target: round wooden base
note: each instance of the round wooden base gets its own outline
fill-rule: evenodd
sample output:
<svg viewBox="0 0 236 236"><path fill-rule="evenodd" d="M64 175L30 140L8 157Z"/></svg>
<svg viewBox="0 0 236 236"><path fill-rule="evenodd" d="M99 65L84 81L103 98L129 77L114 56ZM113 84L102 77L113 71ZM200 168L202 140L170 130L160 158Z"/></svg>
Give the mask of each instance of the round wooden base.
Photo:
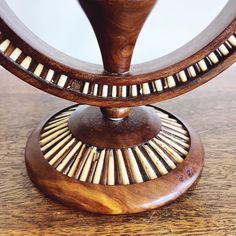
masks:
<svg viewBox="0 0 236 236"><path fill-rule="evenodd" d="M33 132L28 141L25 154L27 170L31 179L38 188L47 195L67 205L88 211L106 214L117 214L134 213L156 208L164 205L174 200L180 196L190 188L200 175L203 165L203 148L199 138L190 126L175 116L163 110L153 106L146 106L152 113L155 112L158 121L161 125L160 132L149 140L134 146L117 148L118 147L98 147L93 144L85 143L74 136L70 129L70 117L81 109L81 105L76 105L60 111L45 121ZM90 137L95 130L88 130Z"/></svg>

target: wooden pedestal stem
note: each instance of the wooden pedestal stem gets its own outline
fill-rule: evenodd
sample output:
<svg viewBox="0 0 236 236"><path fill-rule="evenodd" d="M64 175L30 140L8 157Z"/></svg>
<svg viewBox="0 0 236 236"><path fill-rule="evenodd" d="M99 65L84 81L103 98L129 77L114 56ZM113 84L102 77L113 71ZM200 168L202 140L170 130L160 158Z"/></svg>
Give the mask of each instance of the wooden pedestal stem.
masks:
<svg viewBox="0 0 236 236"><path fill-rule="evenodd" d="M109 73L117 73L121 74L129 71L134 47L138 36L147 17L155 4L156 0L148 0L142 1L132 0L126 1L128 0L79 0L80 3L92 26L97 38L102 55L104 68Z"/></svg>
<svg viewBox="0 0 236 236"><path fill-rule="evenodd" d="M128 1L124 0L79 0L80 3L92 26L97 38L102 56L105 73L114 74L123 74L128 72L130 68L131 60L136 41L139 34L146 19L157 0L147 0L143 1L131 0ZM110 119L122 119L127 116L130 111L128 108L102 108L102 113Z"/></svg>

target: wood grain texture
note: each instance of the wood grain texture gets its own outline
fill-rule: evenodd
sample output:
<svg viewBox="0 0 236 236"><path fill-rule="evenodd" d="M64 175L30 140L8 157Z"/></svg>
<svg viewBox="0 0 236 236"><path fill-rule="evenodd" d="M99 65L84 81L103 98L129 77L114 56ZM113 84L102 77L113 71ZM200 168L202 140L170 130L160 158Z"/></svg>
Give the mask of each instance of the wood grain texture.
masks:
<svg viewBox="0 0 236 236"><path fill-rule="evenodd" d="M147 0L143 1L129 0L131 1L121 0L110 1L104 0L79 0L79 1L91 24L96 35L102 55L104 69L108 72L121 74L129 71L134 47L138 36L145 21L151 10L156 2L156 0Z"/></svg>
<svg viewBox="0 0 236 236"><path fill-rule="evenodd" d="M200 135L205 146L205 165L202 176L198 183L197 188L188 192L185 196L174 203L161 209L134 215L125 216L102 216L94 214L75 211L50 200L45 197L34 188L27 175L24 162L24 149L27 138L35 126L53 110L72 103L56 99L52 96L41 92L21 82L7 72L1 70L0 74L2 91L0 95L0 110L1 114L0 125L1 134L0 139L0 156L1 162L0 171L1 175L0 190L0 235L23 235L27 234L44 235L69 235L73 234L102 235L138 234L145 235L236 235L236 185L235 181L236 175L235 148L236 118L236 91L235 78L236 68L231 68L218 78L188 95L161 104L162 107L174 112L189 122Z"/></svg>
<svg viewBox="0 0 236 236"><path fill-rule="evenodd" d="M147 175L150 180L144 183L136 184L124 184L128 178L124 181L124 169L120 172L121 168L116 169L121 163L121 149L114 150L110 149L109 155L108 174L108 185L94 184L89 183L88 176L94 153L97 148L91 146L87 148L81 158L76 172L80 174L74 178L69 178L59 172L60 162L63 161L64 151L69 150L69 146L73 145L73 139L66 144L61 150L65 149L59 156L55 155L50 162L56 170L49 166L43 155L40 151L39 140L40 133L43 123L33 132L28 140L25 153L25 160L29 176L36 186L44 193L48 196L74 208L83 209L87 211L96 212L106 214L116 214L135 213L156 208L164 205L176 199L184 193L193 185L200 174L203 166L203 153L202 146L199 139L191 128L187 124L183 123L189 131L189 135L191 140L191 146L188 154L183 162L178 166L168 174L158 178L147 159L137 146L134 149ZM174 155L169 157L174 159ZM51 163L54 158L57 159ZM153 142L157 142L155 138ZM82 181L74 180L78 179Z"/></svg>

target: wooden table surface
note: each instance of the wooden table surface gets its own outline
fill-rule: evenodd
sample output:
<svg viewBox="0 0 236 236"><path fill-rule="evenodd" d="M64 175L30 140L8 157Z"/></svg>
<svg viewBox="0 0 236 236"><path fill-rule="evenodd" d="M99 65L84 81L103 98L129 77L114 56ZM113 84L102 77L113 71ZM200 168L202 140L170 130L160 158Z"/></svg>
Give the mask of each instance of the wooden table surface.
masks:
<svg viewBox="0 0 236 236"><path fill-rule="evenodd" d="M143 213L131 215L109 216L100 215L77 211L62 205L47 198L34 187L27 176L24 160L24 149L27 138L32 130L37 126L42 119L52 113L55 109L59 109L71 103L44 93L26 84L4 70L0 68L0 83L1 87L0 98L0 180L0 235L82 235L135 235L139 234L146 235L236 235L236 81L236 67L232 67L216 79L188 94L160 104L160 106L174 112L189 122L200 135L205 147L205 166L201 177L196 187L174 203L159 209Z"/></svg>

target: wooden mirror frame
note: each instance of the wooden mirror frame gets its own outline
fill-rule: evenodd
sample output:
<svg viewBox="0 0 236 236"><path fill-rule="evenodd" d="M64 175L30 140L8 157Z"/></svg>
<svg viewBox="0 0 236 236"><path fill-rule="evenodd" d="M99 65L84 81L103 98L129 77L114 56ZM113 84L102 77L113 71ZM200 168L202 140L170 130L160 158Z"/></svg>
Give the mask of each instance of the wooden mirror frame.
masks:
<svg viewBox="0 0 236 236"><path fill-rule="evenodd" d="M102 66L85 62L75 59L60 52L42 41L23 25L8 6L5 1L0 1L0 43L7 39L10 42L5 52L0 51L0 64L23 80L40 89L52 94L75 102L98 106L109 107L123 107L144 105L168 99L187 92L197 87L213 78L236 61L235 46L235 41L234 37L236 29L236 6L234 0L230 0L219 15L216 18L206 29L190 42L179 49L163 57L144 63L131 66L130 71L122 75L117 75L105 73ZM37 65L42 66L40 74L34 71ZM22 65L26 56L31 62L31 66L26 62ZM111 91L115 85L116 89L116 93L114 97ZM93 87L98 88L98 92L94 92ZM48 75L50 81L46 80Z"/></svg>

